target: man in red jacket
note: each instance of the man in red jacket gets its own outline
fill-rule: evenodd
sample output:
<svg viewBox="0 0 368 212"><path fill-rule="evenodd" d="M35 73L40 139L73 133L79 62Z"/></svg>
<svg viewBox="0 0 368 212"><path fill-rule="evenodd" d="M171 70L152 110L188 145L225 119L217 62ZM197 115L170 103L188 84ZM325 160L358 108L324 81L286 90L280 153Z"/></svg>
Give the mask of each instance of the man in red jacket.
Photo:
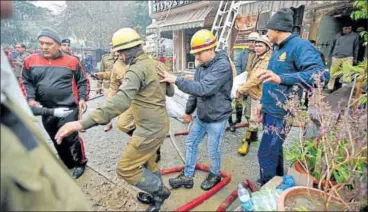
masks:
<svg viewBox="0 0 368 212"><path fill-rule="evenodd" d="M57 33L49 29L43 29L39 34L38 39L41 52L30 56L25 60L22 72L23 81L26 98L30 106L34 107L41 106L52 109L61 107L70 108L73 112L62 118L49 115L42 115L43 124L50 137L53 141L55 147L61 159L69 169L74 168L73 175L74 179L80 177L84 172L87 161L84 150L83 140L79 137L77 132L67 137L65 142L59 145L55 142L54 138L58 129L66 123L78 120L78 114L80 110L84 111L87 107L85 102L88 98L88 81L84 71L83 71L77 58L63 54L60 50L61 39Z"/></svg>

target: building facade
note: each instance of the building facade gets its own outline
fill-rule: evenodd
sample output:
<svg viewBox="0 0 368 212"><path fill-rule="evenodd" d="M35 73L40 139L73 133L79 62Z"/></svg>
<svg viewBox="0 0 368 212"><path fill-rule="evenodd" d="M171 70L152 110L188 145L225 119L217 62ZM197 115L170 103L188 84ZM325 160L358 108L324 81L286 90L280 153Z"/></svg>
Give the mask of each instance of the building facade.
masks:
<svg viewBox="0 0 368 212"><path fill-rule="evenodd" d="M228 42L230 49L237 51L241 51L247 48L246 38L251 32L256 31L262 34L266 33L266 25L271 16L278 10L282 8L294 8L296 13L294 23L294 32L299 33L302 38L317 41L317 48L327 56L334 37L337 33L341 31L341 22L349 17L352 11L353 0L340 0L338 1L238 1L241 2L236 23ZM195 32L200 29L211 29L213 24L220 1L149 1L150 13L153 23L147 27L147 33L154 33L166 38L173 40L173 70L177 72L187 71L193 69L194 65L194 56L189 54L190 48L190 39ZM363 20L354 24L353 31L360 27L366 27ZM230 56L234 53L231 50Z"/></svg>

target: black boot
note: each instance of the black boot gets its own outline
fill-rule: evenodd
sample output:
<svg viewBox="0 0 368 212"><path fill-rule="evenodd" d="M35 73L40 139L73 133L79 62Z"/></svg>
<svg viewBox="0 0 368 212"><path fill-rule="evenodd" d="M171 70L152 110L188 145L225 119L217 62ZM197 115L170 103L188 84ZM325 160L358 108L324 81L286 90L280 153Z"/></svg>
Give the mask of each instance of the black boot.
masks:
<svg viewBox="0 0 368 212"><path fill-rule="evenodd" d="M156 163L160 161L161 157L160 147L159 149L158 147L157 153L156 151L157 156L155 161Z"/></svg>
<svg viewBox="0 0 368 212"><path fill-rule="evenodd" d="M230 129L231 132L235 132L236 131L235 127L235 123L233 123L232 116L232 114L231 114L228 120L230 128Z"/></svg>
<svg viewBox="0 0 368 212"><path fill-rule="evenodd" d="M78 179L81 175L82 176L85 170L85 165L83 166L76 166L74 169L73 174L72 172L72 176L74 179Z"/></svg>
<svg viewBox="0 0 368 212"><path fill-rule="evenodd" d="M242 120L243 108L242 104L237 104L236 107L236 119L237 117L236 123L241 123Z"/></svg>
<svg viewBox="0 0 368 212"><path fill-rule="evenodd" d="M202 182L201 187L202 189L207 191L208 190L209 190L221 181L221 177L215 175L210 172L206 179Z"/></svg>
<svg viewBox="0 0 368 212"><path fill-rule="evenodd" d="M193 178L191 177L185 177L184 172L183 170L178 177L169 179L169 183L171 187L175 189L180 187L183 186L186 188L192 188L194 185Z"/></svg>
<svg viewBox="0 0 368 212"><path fill-rule="evenodd" d="M138 201L144 204L149 204L153 203L153 198L150 194L143 192L139 192L136 198L137 198Z"/></svg>
<svg viewBox="0 0 368 212"><path fill-rule="evenodd" d="M148 193L152 196L152 200L153 200L150 205L147 209L146 211L159 211L160 208L164 201L170 196L170 192L169 189L164 186L160 173L161 172L153 173L148 170L148 169L144 168L143 170L142 179L140 179L136 185L136 187L137 187Z"/></svg>
<svg viewBox="0 0 368 212"><path fill-rule="evenodd" d="M158 191L153 193L153 201L150 205L146 210L146 211L153 212L159 211L161 206L165 200L169 197L171 193L169 189L165 186L164 185L161 187L163 188Z"/></svg>
<svg viewBox="0 0 368 212"><path fill-rule="evenodd" d="M128 132L126 132L131 138L133 134L133 132L134 132L136 128L133 129Z"/></svg>
<svg viewBox="0 0 368 212"><path fill-rule="evenodd" d="M251 133L250 136L250 141L254 142L257 141L258 141L258 132L256 131L247 131Z"/></svg>

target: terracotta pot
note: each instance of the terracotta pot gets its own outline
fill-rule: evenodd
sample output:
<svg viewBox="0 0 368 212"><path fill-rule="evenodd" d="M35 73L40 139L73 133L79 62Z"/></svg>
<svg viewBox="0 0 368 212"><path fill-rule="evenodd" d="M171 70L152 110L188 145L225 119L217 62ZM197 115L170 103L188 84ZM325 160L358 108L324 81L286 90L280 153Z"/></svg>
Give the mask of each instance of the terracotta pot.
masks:
<svg viewBox="0 0 368 212"><path fill-rule="evenodd" d="M285 211L285 202L287 199L297 195L306 194L310 193L313 196L321 196L319 197L323 198L323 191L313 188L306 187L302 186L296 186L286 190L279 196L278 201L278 211ZM336 198L332 197L331 200L332 201L338 203L340 203L340 201Z"/></svg>
<svg viewBox="0 0 368 212"><path fill-rule="evenodd" d="M301 164L300 161L296 161L295 164L295 168L299 173L306 174L310 175L309 171L306 171ZM318 185L319 183L319 182L313 175L313 183L314 185ZM327 181L323 180L321 184L324 187L327 183ZM331 182L334 186L336 183L336 181L332 181L331 179Z"/></svg>

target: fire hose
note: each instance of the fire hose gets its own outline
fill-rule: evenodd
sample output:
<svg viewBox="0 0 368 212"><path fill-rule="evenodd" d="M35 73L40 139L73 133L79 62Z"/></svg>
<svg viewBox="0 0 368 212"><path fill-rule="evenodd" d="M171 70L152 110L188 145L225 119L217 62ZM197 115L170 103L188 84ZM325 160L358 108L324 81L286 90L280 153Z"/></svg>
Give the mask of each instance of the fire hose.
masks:
<svg viewBox="0 0 368 212"><path fill-rule="evenodd" d="M221 170L220 174L222 178L223 178L221 182L208 191L176 209L174 211L188 211L196 207L215 194L224 187L231 181L231 175L222 171ZM185 159L181 153L176 143L175 136L182 135L189 135L189 130L183 132L179 132L173 133L170 129L169 136L171 141L174 147L175 148L184 164L185 164ZM217 211L225 211L228 206L236 199L237 195L237 190L232 192L228 198L222 203ZM182 171L185 167L173 167L175 168L165 169L161 170L161 174L164 175ZM200 164L196 164L196 169L204 171L209 172L209 168L207 166ZM235 124L235 128L247 127L249 125L246 123L240 123L236 125ZM248 183L247 185L251 184L253 189L258 189L252 183ZM229 128L225 129L228 130ZM254 191L256 190L251 190Z"/></svg>
<svg viewBox="0 0 368 212"><path fill-rule="evenodd" d="M219 212L224 212L238 196L238 190L236 189L234 190L233 190L231 194L225 199L217 209L216 211ZM258 190L258 188L248 179L246 179L246 180L242 182L243 185L246 189L247 187L253 192L259 191Z"/></svg>
<svg viewBox="0 0 368 212"><path fill-rule="evenodd" d="M231 175L225 172L221 171L219 175L223 178L221 181L208 191L201 195L195 198L191 201L185 204L174 210L175 211L188 211L196 207L215 194L224 187L231 181ZM182 171L184 168L184 166L179 166L181 167L177 167L166 169L161 170L161 174L164 175L170 174ZM205 165L201 164L196 164L196 169L202 171L209 172L209 167Z"/></svg>

